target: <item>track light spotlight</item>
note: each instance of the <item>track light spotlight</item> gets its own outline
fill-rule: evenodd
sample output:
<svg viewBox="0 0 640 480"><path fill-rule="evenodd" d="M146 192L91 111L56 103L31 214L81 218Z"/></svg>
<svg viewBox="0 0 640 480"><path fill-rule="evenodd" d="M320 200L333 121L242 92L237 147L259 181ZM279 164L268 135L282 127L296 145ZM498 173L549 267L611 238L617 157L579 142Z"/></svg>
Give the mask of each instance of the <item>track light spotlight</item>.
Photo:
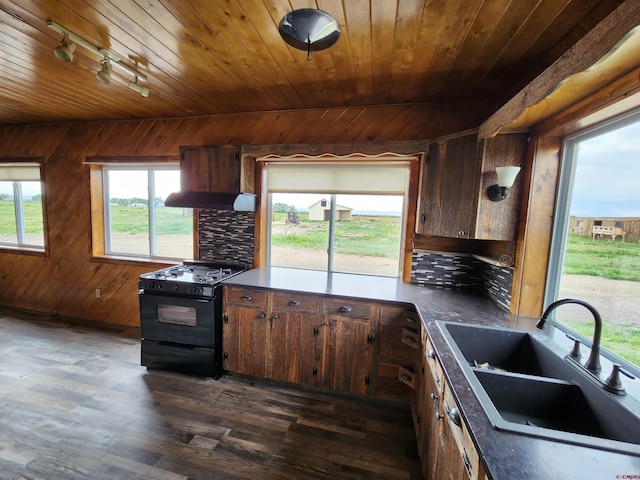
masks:
<svg viewBox="0 0 640 480"><path fill-rule="evenodd" d="M149 88L145 86L142 86L137 83L138 79L137 76L135 82L129 82L128 87L133 90L139 93L143 97L148 97L149 93Z"/></svg>
<svg viewBox="0 0 640 480"><path fill-rule="evenodd" d="M102 66L101 70L96 74L96 78L102 83L106 85L111 82L111 71L112 69L110 60L108 56L105 56L103 60L100 62Z"/></svg>
<svg viewBox="0 0 640 480"><path fill-rule="evenodd" d="M68 38L70 37L65 31L63 39L62 44L54 49L54 53L57 58L66 63L72 62L73 58L73 54L76 48L76 44Z"/></svg>

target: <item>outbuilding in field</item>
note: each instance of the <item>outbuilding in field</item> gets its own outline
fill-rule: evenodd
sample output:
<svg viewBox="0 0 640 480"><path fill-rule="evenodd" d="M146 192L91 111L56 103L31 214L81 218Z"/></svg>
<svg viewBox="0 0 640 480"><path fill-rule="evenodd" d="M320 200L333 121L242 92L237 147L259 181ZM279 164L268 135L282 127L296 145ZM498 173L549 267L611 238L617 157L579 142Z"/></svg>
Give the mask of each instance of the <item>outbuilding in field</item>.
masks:
<svg viewBox="0 0 640 480"><path fill-rule="evenodd" d="M309 207L309 221L328 221L330 216L330 203L327 199L323 198ZM353 209L340 205L336 205L337 221L351 221L351 214Z"/></svg>

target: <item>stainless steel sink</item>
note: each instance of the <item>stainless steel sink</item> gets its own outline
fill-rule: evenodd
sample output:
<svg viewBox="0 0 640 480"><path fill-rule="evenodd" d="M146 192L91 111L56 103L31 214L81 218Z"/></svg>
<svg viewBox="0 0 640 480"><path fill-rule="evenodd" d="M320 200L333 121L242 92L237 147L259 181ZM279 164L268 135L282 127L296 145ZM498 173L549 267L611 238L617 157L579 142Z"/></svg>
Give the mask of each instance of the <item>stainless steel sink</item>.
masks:
<svg viewBox="0 0 640 480"><path fill-rule="evenodd" d="M564 359L564 352L545 334L448 322L437 322L481 405L494 428L564 442L636 455L640 455L640 411L637 400L629 398L624 399L608 393L571 363Z"/></svg>

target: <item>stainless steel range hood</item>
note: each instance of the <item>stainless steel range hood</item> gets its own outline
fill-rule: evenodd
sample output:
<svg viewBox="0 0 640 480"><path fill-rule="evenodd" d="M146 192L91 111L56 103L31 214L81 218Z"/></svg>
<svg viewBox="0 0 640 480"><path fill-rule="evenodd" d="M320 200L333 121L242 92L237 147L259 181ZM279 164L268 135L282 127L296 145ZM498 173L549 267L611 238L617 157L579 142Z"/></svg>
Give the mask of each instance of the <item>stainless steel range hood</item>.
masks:
<svg viewBox="0 0 640 480"><path fill-rule="evenodd" d="M166 207L174 207L225 210L242 211L247 211L254 212L256 208L257 197L255 194L243 193L220 193L206 192L187 191L171 193L164 202Z"/></svg>

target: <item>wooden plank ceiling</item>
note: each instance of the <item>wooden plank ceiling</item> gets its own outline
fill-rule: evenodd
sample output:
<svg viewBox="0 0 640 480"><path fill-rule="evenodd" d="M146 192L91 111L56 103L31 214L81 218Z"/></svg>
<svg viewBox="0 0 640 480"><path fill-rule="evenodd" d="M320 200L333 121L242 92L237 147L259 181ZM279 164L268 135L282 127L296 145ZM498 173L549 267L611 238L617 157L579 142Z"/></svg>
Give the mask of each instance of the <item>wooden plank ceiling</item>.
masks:
<svg viewBox="0 0 640 480"><path fill-rule="evenodd" d="M540 73L622 2L613 0L311 0L0 0L0 125L85 120L180 117L226 113L374 105L483 100L495 102L496 108ZM306 53L288 46L280 37L276 26L285 14L296 8L319 8L336 17L342 32L339 42L328 50L312 53L312 61L306 61ZM49 18L97 47L107 48L121 56L124 63L148 77L149 95L147 99L126 87L133 76L114 66L110 85L102 85L94 76L100 69L100 57L79 45L72 63L63 63L53 55L53 49L60 44L63 36L46 26Z"/></svg>

